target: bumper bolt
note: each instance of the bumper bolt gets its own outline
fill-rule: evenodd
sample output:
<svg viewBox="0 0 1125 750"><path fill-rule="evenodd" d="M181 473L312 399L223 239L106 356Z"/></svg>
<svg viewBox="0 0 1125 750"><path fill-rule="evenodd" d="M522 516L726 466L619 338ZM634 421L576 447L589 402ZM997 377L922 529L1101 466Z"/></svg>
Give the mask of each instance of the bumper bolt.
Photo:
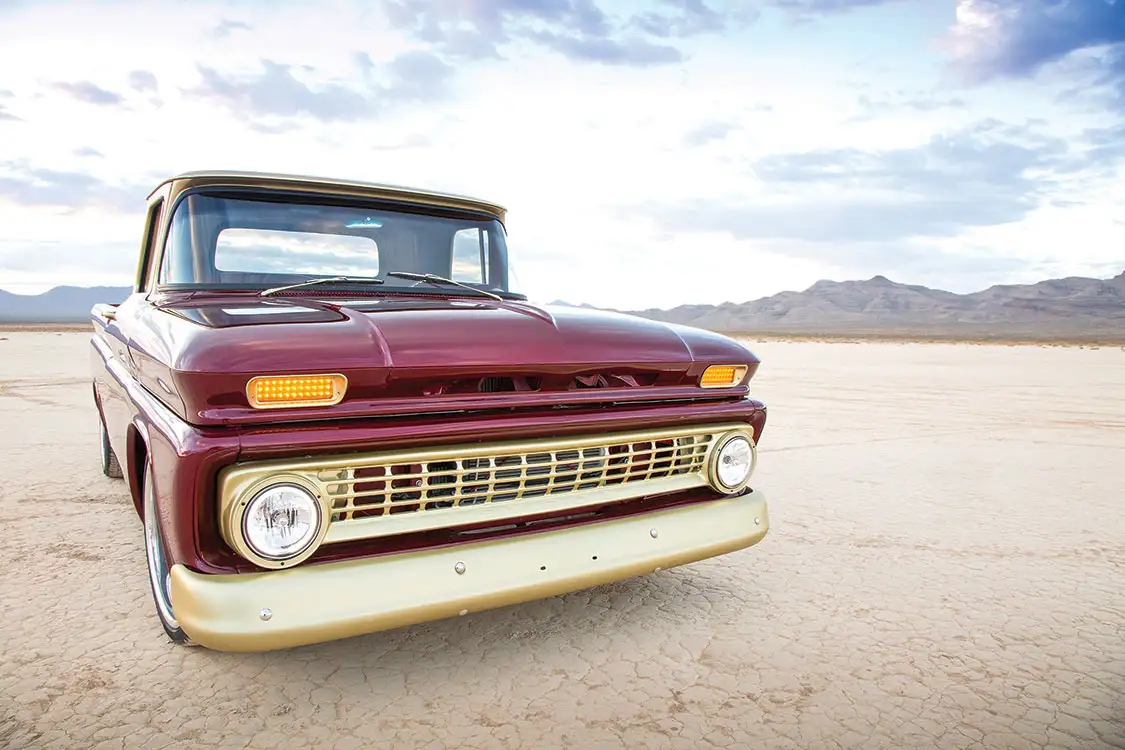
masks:
<svg viewBox="0 0 1125 750"><path fill-rule="evenodd" d="M272 618L273 614L271 610L267 608L263 608L260 612L260 619L263 621L268 621Z"/></svg>
<svg viewBox="0 0 1125 750"><path fill-rule="evenodd" d="M760 525L760 519L759 517L755 517L754 520L754 524L756 525Z"/></svg>
<svg viewBox="0 0 1125 750"><path fill-rule="evenodd" d="M655 527L651 529L649 533L652 538L654 538L654 539L658 537L658 531Z"/></svg>
<svg viewBox="0 0 1125 750"><path fill-rule="evenodd" d="M468 610L467 609L463 609L459 611L459 616L464 616L468 614Z"/></svg>
<svg viewBox="0 0 1125 750"><path fill-rule="evenodd" d="M466 571L466 565L462 562L458 561L454 566L454 571L459 575L463 575Z"/></svg>

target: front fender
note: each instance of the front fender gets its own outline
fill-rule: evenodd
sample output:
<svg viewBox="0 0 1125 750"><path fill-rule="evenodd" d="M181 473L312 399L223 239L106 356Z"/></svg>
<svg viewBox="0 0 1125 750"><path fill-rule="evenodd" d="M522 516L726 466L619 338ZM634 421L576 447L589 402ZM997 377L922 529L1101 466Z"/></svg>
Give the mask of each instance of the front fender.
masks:
<svg viewBox="0 0 1125 750"><path fill-rule="evenodd" d="M141 503L144 459L147 455L152 464L152 478L159 525L171 563L197 570L208 568L204 560L206 548L214 545L218 535L215 513L214 479L217 471L237 458L240 444L237 436L225 430L198 428L185 422L132 378L124 380L133 412L129 428L128 470L131 490L139 513L143 513Z"/></svg>

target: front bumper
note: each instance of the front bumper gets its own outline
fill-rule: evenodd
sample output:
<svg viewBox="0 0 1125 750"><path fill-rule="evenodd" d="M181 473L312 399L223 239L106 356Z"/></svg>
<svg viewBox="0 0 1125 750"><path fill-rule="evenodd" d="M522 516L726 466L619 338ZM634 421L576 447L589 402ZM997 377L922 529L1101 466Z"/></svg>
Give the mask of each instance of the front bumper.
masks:
<svg viewBox="0 0 1125 750"><path fill-rule="evenodd" d="M177 563L171 570L171 602L183 632L200 645L223 651L258 651L280 649L348 637L548 597L704 559L754 545L766 535L769 525L765 496L759 490L741 496L683 506L617 520L464 545L250 574L218 575L199 574ZM263 621L261 611L269 609L272 617Z"/></svg>

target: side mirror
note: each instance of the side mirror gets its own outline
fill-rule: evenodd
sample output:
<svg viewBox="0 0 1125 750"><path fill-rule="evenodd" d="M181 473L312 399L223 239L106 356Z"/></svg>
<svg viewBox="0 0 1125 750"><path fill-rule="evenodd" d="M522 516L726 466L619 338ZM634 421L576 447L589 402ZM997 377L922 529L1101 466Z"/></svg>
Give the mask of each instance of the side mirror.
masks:
<svg viewBox="0 0 1125 750"><path fill-rule="evenodd" d="M92 315L99 316L108 321L115 321L116 317L116 305L105 303L97 303L92 307L91 312Z"/></svg>

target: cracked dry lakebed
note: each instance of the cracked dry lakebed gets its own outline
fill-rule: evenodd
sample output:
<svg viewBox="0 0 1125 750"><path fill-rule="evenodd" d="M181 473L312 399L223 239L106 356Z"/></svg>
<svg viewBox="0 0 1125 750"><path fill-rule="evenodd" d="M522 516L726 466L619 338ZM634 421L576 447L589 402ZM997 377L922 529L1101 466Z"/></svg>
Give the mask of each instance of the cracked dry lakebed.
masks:
<svg viewBox="0 0 1125 750"><path fill-rule="evenodd" d="M341 641L266 654L229 654L170 645L157 622L145 572L142 530L122 484L99 473L87 333L0 333L0 635L0 748L441 748L1125 748L1125 350L1113 348L871 343L748 342L764 361L752 391L770 407L755 482L770 498L772 531L760 545L730 555L559 597Z"/></svg>

